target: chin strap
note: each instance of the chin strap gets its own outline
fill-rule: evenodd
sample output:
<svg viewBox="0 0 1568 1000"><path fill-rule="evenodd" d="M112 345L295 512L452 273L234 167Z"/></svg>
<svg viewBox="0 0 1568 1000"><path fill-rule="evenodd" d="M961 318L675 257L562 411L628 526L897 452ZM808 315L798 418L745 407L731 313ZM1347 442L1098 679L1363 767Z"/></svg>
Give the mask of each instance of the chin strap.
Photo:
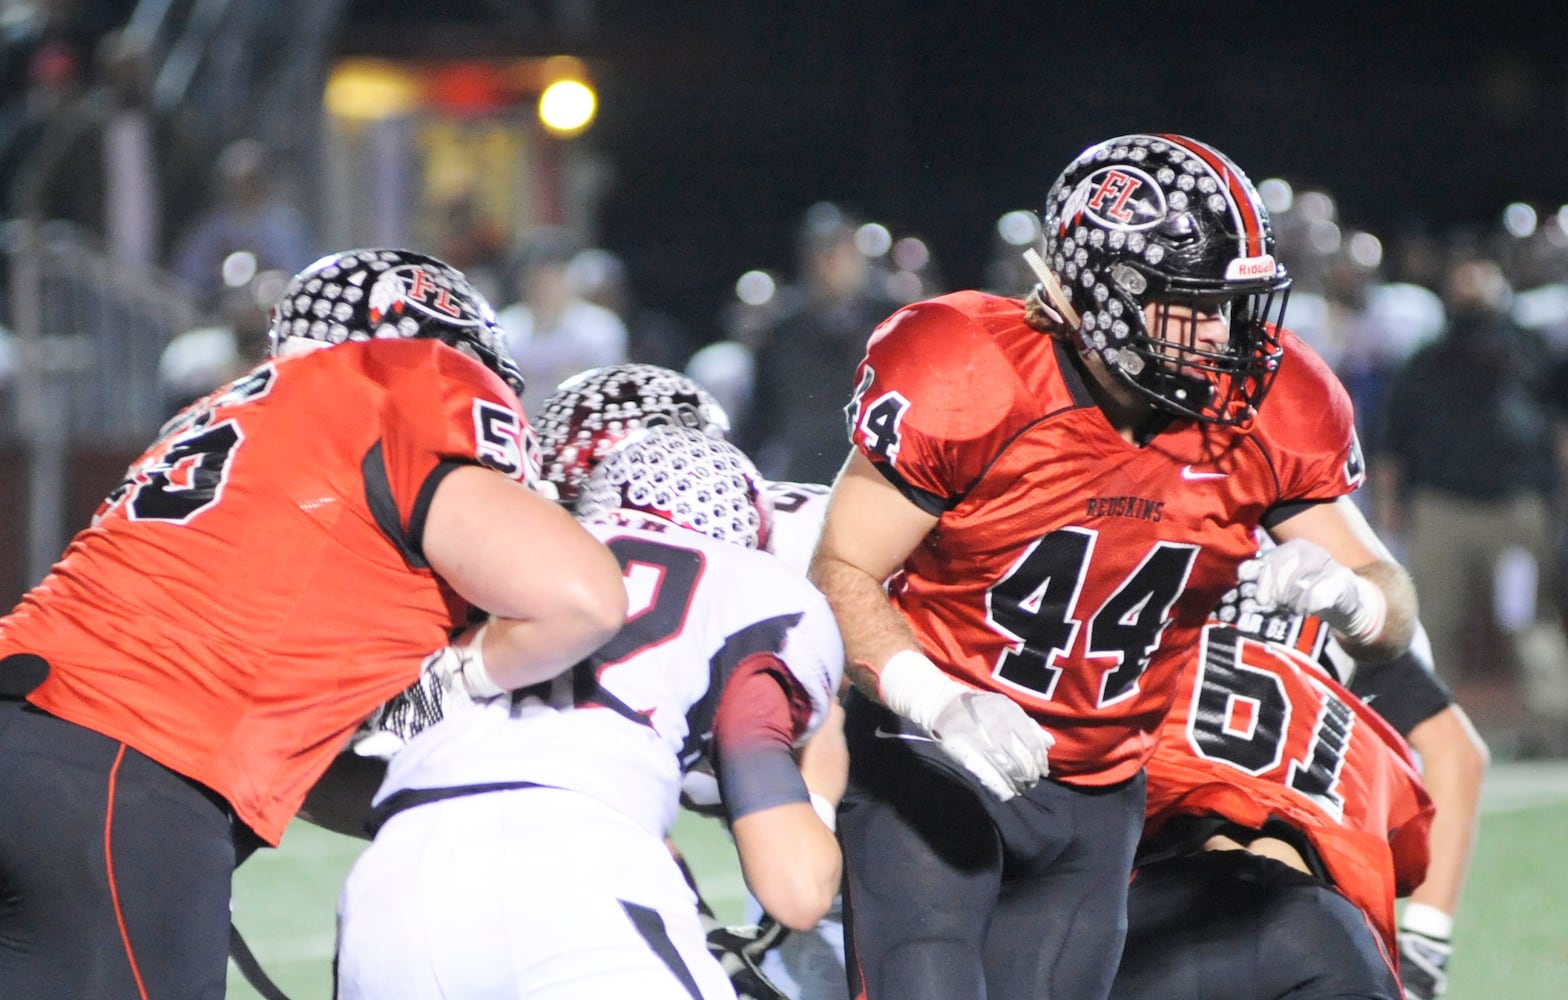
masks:
<svg viewBox="0 0 1568 1000"><path fill-rule="evenodd" d="M1037 250L1030 246L1022 254L1024 260L1039 279L1045 296L1049 302L1075 331L1081 326L1081 318L1072 305L1066 293Z"/></svg>

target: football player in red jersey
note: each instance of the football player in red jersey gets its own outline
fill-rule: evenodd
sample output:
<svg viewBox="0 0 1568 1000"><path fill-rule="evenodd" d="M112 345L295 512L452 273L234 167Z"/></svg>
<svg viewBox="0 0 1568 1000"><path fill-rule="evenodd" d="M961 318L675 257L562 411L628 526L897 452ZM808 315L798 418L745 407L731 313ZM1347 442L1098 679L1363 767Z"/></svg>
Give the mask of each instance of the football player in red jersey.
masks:
<svg viewBox="0 0 1568 1000"><path fill-rule="evenodd" d="M1088 148L1063 171L1047 198L1040 286L1024 301L965 291L913 304L890 316L871 336L848 410L852 450L835 486L811 573L837 612L856 689L846 707L852 785L841 806L852 964L868 997L1106 997L1125 928L1125 889L1144 813L1143 766L1207 616L1257 550L1252 533L1261 524L1281 543L1248 565L1262 599L1322 615L1356 654L1393 656L1408 644L1414 619L1414 588L1347 498L1364 477L1348 396L1324 363L1281 325L1289 283L1256 188L1228 158L1207 144L1176 135L1127 135Z"/></svg>
<svg viewBox="0 0 1568 1000"><path fill-rule="evenodd" d="M1360 663L1346 654L1320 620L1290 612L1271 611L1254 606L1248 584L1228 595L1216 613L1217 619L1260 641L1281 643L1307 656L1337 682L1345 686L1403 736L1418 758L1423 785L1436 810L1430 826L1427 874L1400 909L1397 930L1399 975L1406 1000L1434 1000L1445 993L1454 919L1466 879L1477 833L1481 789L1489 762L1489 750L1465 712L1436 674L1424 628L1418 627L1410 648L1391 661ZM1236 927L1238 936L1250 936L1246 927Z"/></svg>
<svg viewBox="0 0 1568 1000"><path fill-rule="evenodd" d="M531 432L519 411L520 378L501 341L491 308L460 273L437 259L402 250L366 249L325 256L293 278L274 310L269 359L173 417L47 576L0 624L0 802L0 996L222 997L225 987L231 876L237 857L257 841L275 845L310 787L370 711L416 679L427 654L456 639L455 676L468 691L491 695L553 677L612 636L624 618L627 598L616 559L565 512L527 487L538 470ZM492 613L485 624L463 631L474 606Z"/></svg>
<svg viewBox="0 0 1568 1000"><path fill-rule="evenodd" d="M1158 748L1146 764L1148 799L1145 837L1129 896L1129 935L1112 995L1125 1000L1248 1000L1255 997L1348 996L1401 1000L1396 974L1395 897L1409 894L1426 876L1431 805L1401 735L1297 650L1216 621L1205 629L1197 655L1182 674L1180 691L1162 726Z"/></svg>

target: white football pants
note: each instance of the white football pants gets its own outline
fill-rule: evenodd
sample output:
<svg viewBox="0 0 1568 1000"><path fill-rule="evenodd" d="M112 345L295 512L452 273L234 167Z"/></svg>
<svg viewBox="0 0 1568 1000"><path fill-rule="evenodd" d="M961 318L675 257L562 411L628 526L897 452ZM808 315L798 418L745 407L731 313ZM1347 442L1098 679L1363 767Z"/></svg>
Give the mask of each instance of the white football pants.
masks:
<svg viewBox="0 0 1568 1000"><path fill-rule="evenodd" d="M527 998L531 1000L735 1000L728 978L707 950L693 894L661 840L608 807L578 793L549 789L522 789L459 797L411 808L392 817L354 865L339 902L338 985L340 1000Z"/></svg>

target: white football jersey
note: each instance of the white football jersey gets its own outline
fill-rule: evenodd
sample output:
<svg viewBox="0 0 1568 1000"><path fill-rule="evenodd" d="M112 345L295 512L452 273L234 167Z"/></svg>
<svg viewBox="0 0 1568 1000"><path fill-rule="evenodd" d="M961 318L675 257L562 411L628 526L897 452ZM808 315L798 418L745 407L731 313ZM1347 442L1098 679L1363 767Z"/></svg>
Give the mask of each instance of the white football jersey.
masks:
<svg viewBox="0 0 1568 1000"><path fill-rule="evenodd" d="M825 598L770 554L719 541L636 512L615 511L608 520L586 525L620 560L629 597L628 620L619 633L591 657L554 680L454 713L417 736L392 760L376 802L399 791L521 781L582 792L617 809L657 836L664 836L676 818L682 775L706 759L713 721L725 680L742 660L761 651L778 655L811 698L813 712L799 745L817 728L838 688L843 666L841 639Z"/></svg>
<svg viewBox="0 0 1568 1000"><path fill-rule="evenodd" d="M830 487L818 484L783 481L769 481L763 490L772 504L773 516L768 549L791 570L804 578L817 543L826 514Z"/></svg>

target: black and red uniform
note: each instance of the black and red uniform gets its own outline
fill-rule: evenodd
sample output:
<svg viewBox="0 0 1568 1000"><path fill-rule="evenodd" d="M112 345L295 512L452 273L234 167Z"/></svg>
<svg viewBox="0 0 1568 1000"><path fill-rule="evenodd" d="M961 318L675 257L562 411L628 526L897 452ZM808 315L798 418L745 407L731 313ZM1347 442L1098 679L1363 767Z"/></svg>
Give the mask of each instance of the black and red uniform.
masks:
<svg viewBox="0 0 1568 1000"><path fill-rule="evenodd" d="M1113 996L1130 1000L1273 996L1401 996L1395 972L1395 899L1421 884L1428 861L1427 835L1433 811L1404 740L1390 725L1298 651L1215 622L1205 633L1149 763L1146 835L1129 898L1130 933ZM1295 847L1311 873L1241 851L1202 852L1204 843L1216 834L1244 844L1261 835L1281 839Z"/></svg>
<svg viewBox="0 0 1568 1000"><path fill-rule="evenodd" d="M425 564L421 536L428 506L445 474L461 465L483 463L524 480L526 427L513 392L481 364L430 338L349 343L263 364L174 417L48 574L0 624L0 659L0 671L47 662L48 676L27 698L0 704L0 822L0 996L222 996L234 825L275 846L310 788L369 712L417 678L422 660L464 622L470 608ZM88 953L56 954L34 943L92 939Z"/></svg>
<svg viewBox="0 0 1568 1000"><path fill-rule="evenodd" d="M853 443L910 500L940 520L890 583L890 595L935 663L965 685L1007 694L1055 735L1050 779L1010 803L999 803L887 711L860 697L848 705L853 774L842 817L852 948L869 997L973 995L980 982L992 996L1102 996L1116 963L1126 882L1143 817L1141 772L1207 616L1235 582L1238 563L1256 553L1253 531L1353 491L1363 476L1348 397L1325 364L1293 335L1281 333L1285 353L1271 393L1248 429L1156 418L1136 444L1123 438L1093 401L1075 348L1027 325L1020 301L966 291L915 304L895 313L873 333L848 412ZM951 948L921 948L932 963L911 963L904 944L950 941Z"/></svg>

